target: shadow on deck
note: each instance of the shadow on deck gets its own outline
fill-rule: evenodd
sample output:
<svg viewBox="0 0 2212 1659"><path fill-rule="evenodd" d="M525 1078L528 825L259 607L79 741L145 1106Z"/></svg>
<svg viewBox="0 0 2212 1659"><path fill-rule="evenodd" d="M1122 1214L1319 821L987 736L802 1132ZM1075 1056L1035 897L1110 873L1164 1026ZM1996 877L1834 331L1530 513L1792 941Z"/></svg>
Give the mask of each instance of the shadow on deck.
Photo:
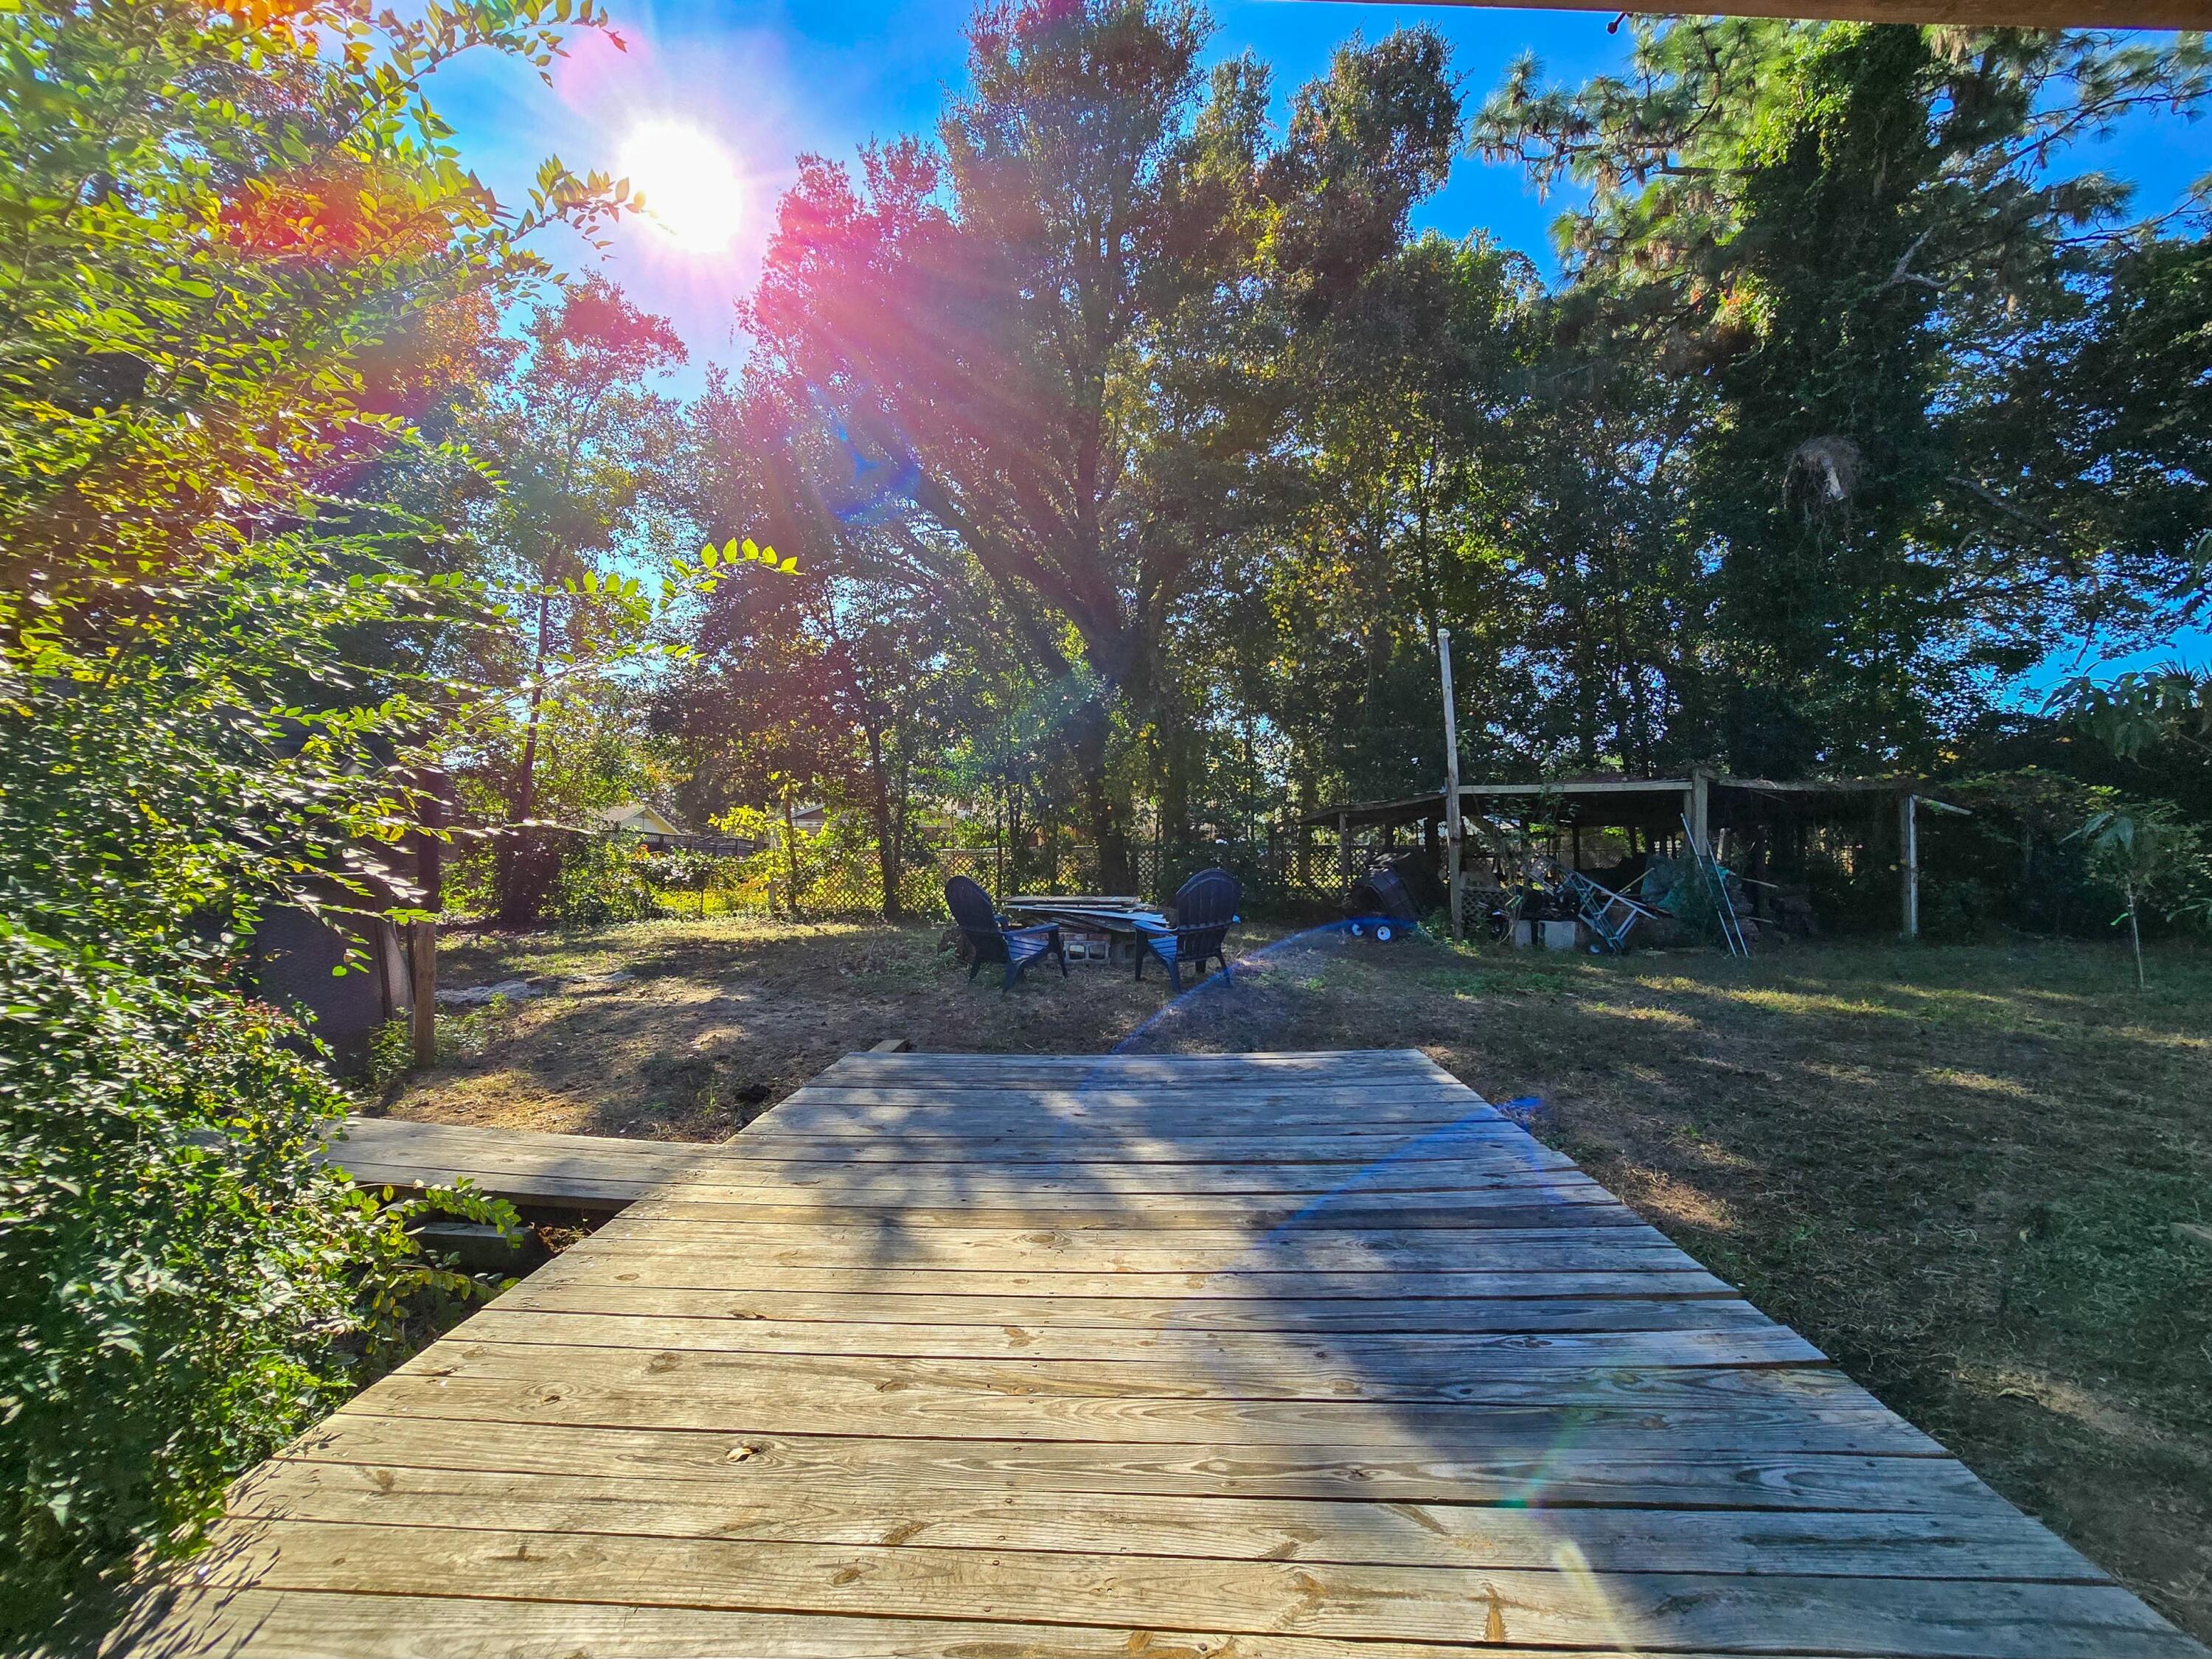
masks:
<svg viewBox="0 0 2212 1659"><path fill-rule="evenodd" d="M1475 1650L2016 1659L2180 1659L2201 1650L1583 1176L1416 1051L1187 1056L848 1055L721 1149L611 1143L683 1163L591 1176L645 1188L621 1214L241 1482L212 1548L137 1635L133 1652L275 1654L1471 1655Z"/></svg>

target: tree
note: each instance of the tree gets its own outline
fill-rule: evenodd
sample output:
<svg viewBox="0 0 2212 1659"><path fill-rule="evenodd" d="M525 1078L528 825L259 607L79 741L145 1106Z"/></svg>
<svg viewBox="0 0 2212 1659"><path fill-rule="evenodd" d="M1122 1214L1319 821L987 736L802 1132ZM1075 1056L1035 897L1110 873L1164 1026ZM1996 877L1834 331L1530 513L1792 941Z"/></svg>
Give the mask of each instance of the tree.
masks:
<svg viewBox="0 0 2212 1659"><path fill-rule="evenodd" d="M477 495L470 525L490 580L526 620L520 658L484 664L493 678L513 687L514 754L501 779L510 832L499 842L495 883L501 919L513 923L533 921L557 865L556 846L531 833L539 809L539 750L549 698L577 695L641 644L653 613L648 592L635 574L608 564L612 555L642 562L653 556L643 543L650 531L672 529L662 511L667 493L657 482L674 457L678 428L675 404L653 384L687 360L683 343L665 319L638 311L611 283L594 277L568 287L534 313L524 331L528 349L514 372L459 428L461 441L496 464L498 488ZM503 647L507 635L485 636Z"/></svg>
<svg viewBox="0 0 2212 1659"><path fill-rule="evenodd" d="M881 521L854 497L869 488L857 457L831 434L797 417L770 380L739 386L718 375L688 415L684 510L698 534L731 547L749 539L787 550L775 563L726 561L684 630L690 657L661 699L659 726L698 760L689 809L702 817L757 802L787 802L793 793L856 794L871 823L886 918L900 919L915 787L947 743L966 702L962 681L991 623L973 564L957 547Z"/></svg>
<svg viewBox="0 0 2212 1659"><path fill-rule="evenodd" d="M2098 461L2099 434L2160 428L2160 416L2093 421L2049 409L2039 389L2057 361L2080 362L2080 314L2120 267L2116 251L2158 234L2160 222L2126 222L2126 189L2095 174L2056 172L2067 147L2139 106L2194 109L2207 94L2207 61L2198 44L2120 45L2104 36L1688 19L1639 28L1634 74L1544 94L1524 64L1483 111L1477 138L1490 155L1524 159L1540 184L1572 175L1594 187L1593 204L1562 227L1572 286L1561 324L1618 356L1645 356L1705 404L1692 438L1695 512L1685 528L1711 574L1712 697L1687 718L1707 726L1740 765L1756 771L1932 757L1935 736L1972 711L1990 676L2019 672L2067 630L2124 615L2178 549L2089 541L2055 524L2041 498L2107 474L2130 493L2152 483L2156 468ZM2100 392L2170 405L2180 393L2107 368L2093 376Z"/></svg>
<svg viewBox="0 0 2212 1659"><path fill-rule="evenodd" d="M1271 485L1277 507L1209 567L1179 629L1178 653L1194 663L1226 654L1237 704L1288 736L1299 787L1311 807L1324 787L1370 799L1437 787L1444 773L1435 704L1437 631L1449 626L1465 686L1468 743L1480 753L1491 723L1520 714L1504 663L1524 622L1510 591L1511 421L1527 399L1535 281L1525 261L1476 239L1458 244L1430 235L1378 263L1321 325L1302 331L1279 374L1294 383L1298 398L1283 447L1294 460Z"/></svg>
<svg viewBox="0 0 2212 1659"><path fill-rule="evenodd" d="M940 123L941 158L910 139L865 155L859 185L843 168L811 161L784 204L749 324L794 407L823 406L867 463L906 477L915 533L949 535L975 559L1035 672L1085 690L1071 738L1106 882L1127 883L1128 812L1108 779L1108 746L1117 711L1141 726L1161 685L1167 624L1200 557L1245 526L1256 509L1254 483L1280 432L1285 410L1263 365L1297 327L1319 322L1358 276L1395 248L1412 202L1442 179L1457 134L1457 111L1434 35L1410 33L1340 53L1328 80L1301 93L1282 144L1264 143L1265 74L1249 60L1222 65L1205 88L1196 64L1205 30L1185 0L1035 0L981 11L970 29L971 88Z"/></svg>
<svg viewBox="0 0 2212 1659"><path fill-rule="evenodd" d="M2125 908L2112 923L2127 922L2139 990L2147 988L2141 938L2141 908L2146 902L2162 902L2169 917L2189 914L2212 920L2212 893L2208 893L2208 862L2202 836L2160 805L2100 811L2073 833L2084 845L2091 868L2121 887Z"/></svg>

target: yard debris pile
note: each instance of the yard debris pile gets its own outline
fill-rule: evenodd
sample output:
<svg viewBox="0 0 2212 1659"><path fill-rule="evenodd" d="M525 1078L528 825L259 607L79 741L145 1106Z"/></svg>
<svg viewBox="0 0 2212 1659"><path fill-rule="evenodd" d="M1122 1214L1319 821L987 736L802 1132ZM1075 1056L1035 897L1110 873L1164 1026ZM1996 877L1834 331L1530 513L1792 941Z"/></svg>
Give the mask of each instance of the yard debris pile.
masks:
<svg viewBox="0 0 2212 1659"><path fill-rule="evenodd" d="M498 1000L514 1003L550 995L591 995L614 990L634 981L636 975L626 970L586 975L540 975L526 979L514 978L469 988L438 989L434 997L439 1006L452 1008L479 1008Z"/></svg>
<svg viewBox="0 0 2212 1659"><path fill-rule="evenodd" d="M1487 915L1492 937L1521 945L1619 952L1632 947L1661 948L1699 943L1735 929L1746 947L1818 933L1808 889L1753 879L1715 862L1703 870L1692 856L1638 853L1597 871L1579 871L1544 852L1530 849L1495 857L1488 885L1474 889L1475 914Z"/></svg>

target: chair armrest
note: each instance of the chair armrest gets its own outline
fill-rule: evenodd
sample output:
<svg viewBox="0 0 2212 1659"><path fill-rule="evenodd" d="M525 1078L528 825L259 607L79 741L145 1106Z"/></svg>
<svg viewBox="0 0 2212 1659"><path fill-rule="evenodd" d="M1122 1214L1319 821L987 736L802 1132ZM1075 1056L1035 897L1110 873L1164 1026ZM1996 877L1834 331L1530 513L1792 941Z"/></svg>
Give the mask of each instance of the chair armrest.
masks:
<svg viewBox="0 0 2212 1659"><path fill-rule="evenodd" d="M1171 928L1164 931L1178 938L1188 935L1224 932L1227 928L1238 923L1241 918L1232 916L1225 921Z"/></svg>

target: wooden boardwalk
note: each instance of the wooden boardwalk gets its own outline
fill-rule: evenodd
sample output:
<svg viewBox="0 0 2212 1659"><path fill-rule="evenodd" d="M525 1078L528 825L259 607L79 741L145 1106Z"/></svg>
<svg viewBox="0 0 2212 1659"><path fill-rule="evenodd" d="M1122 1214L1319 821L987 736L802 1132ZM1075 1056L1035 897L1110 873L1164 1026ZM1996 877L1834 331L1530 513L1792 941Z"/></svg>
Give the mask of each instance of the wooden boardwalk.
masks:
<svg viewBox="0 0 2212 1659"><path fill-rule="evenodd" d="M411 1189L453 1184L465 1176L482 1192L521 1204L612 1213L701 1164L740 1156L732 1149L688 1143L509 1130L353 1116L326 1155L361 1186Z"/></svg>
<svg viewBox="0 0 2212 1659"><path fill-rule="evenodd" d="M214 1546L131 1651L287 1656L1426 1656L1553 1652L1941 1656L1944 1659L2166 1659L2205 1653L1638 1218L1416 1052L1173 1058L848 1056L725 1148L665 1182L240 1483Z"/></svg>

